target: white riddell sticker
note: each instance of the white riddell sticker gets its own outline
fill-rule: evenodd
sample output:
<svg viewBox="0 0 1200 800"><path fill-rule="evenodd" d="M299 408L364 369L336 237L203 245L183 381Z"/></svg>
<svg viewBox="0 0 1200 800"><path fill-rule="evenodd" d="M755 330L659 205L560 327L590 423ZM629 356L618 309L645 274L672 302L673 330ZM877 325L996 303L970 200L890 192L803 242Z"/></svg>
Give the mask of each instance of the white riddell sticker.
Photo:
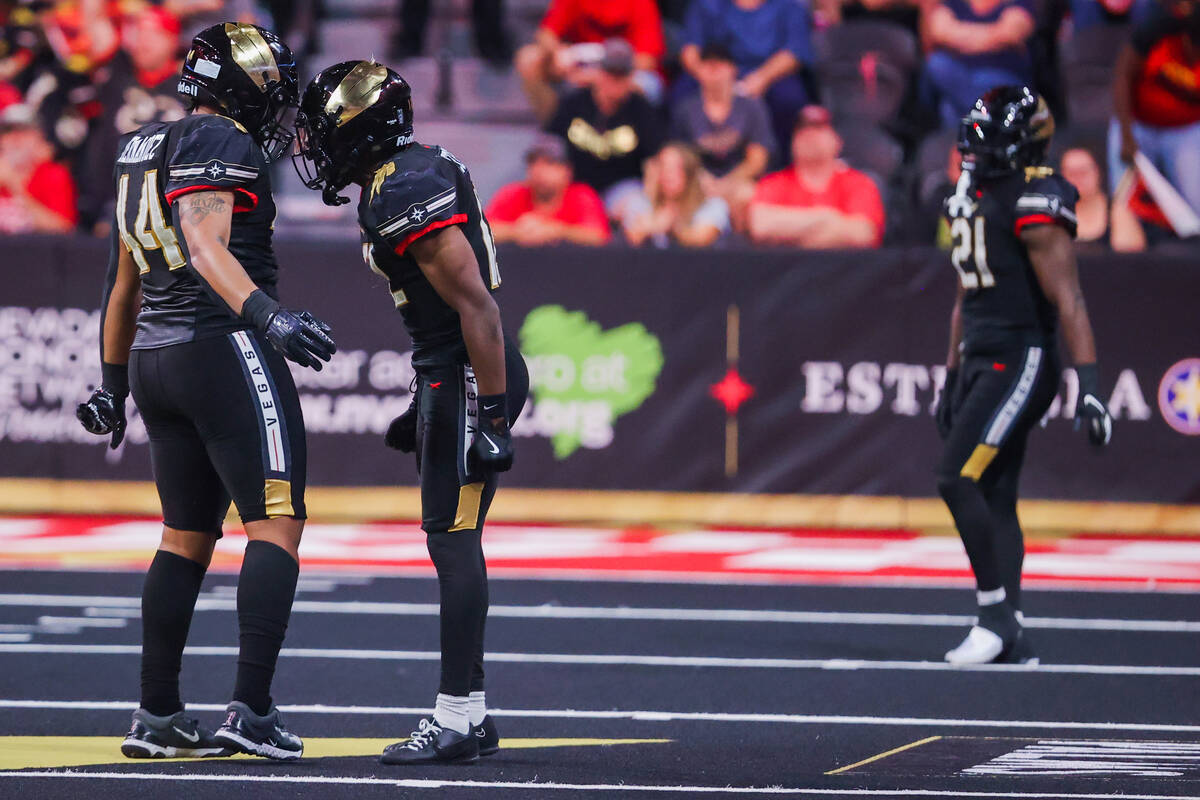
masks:
<svg viewBox="0 0 1200 800"><path fill-rule="evenodd" d="M202 58L197 60L193 68L195 72L206 77L213 78L218 76L220 69L220 65L214 62Z"/></svg>

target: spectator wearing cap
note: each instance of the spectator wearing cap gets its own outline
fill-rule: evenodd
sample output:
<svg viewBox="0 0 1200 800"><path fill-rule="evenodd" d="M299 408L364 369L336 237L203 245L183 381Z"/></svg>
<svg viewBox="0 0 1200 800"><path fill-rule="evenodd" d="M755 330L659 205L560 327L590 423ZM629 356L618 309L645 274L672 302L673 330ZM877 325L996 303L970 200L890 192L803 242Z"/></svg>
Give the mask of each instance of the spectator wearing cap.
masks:
<svg viewBox="0 0 1200 800"><path fill-rule="evenodd" d="M740 219L753 192L755 181L764 173L774 149L774 140L767 108L761 99L737 94L735 90L737 68L727 47L718 43L709 43L702 49L696 75L701 91L684 99L673 109L672 137L691 144L697 149L705 174L702 178L707 193L722 197L730 207L736 219Z"/></svg>
<svg viewBox="0 0 1200 800"><path fill-rule="evenodd" d="M513 242L528 247L566 242L583 245L603 245L610 239L609 224L602 201L594 189L582 183L574 182L565 142L557 136L543 134L526 153L526 180L501 187L485 211L496 242Z"/></svg>
<svg viewBox="0 0 1200 800"><path fill-rule="evenodd" d="M770 112L777 143L781 150L785 150L797 111L813 100L801 75L802 67L814 63L811 39L811 18L807 6L797 0L694 0L687 14L680 60L688 75L677 83L675 94L677 101L695 89L702 70L701 50L708 44L721 43L728 49L737 67L738 79L736 87L739 94L764 100Z"/></svg>
<svg viewBox="0 0 1200 800"><path fill-rule="evenodd" d="M808 106L799 114L791 144L793 163L789 168L766 176L760 181L749 209L749 229L752 239L759 243L788 245L806 248L856 248L877 247L881 242L884 229L884 210L879 190L868 176L851 168L838 159L843 142L832 126L829 112L820 106Z"/></svg>
<svg viewBox="0 0 1200 800"><path fill-rule="evenodd" d="M981 94L996 86L1030 84L1033 78L1033 62L1028 43L1035 30L1034 0L942 0L930 8L923 22L926 46L930 49L926 62L926 90L932 94L944 127L955 127Z"/></svg>
<svg viewBox="0 0 1200 800"><path fill-rule="evenodd" d="M623 227L627 241L634 246L648 245L666 247L673 243L688 247L708 247L730 230L730 214L725 199L706 196L701 184L702 165L695 149L683 142L670 142L647 164L644 194L641 203L629 210Z"/></svg>
<svg viewBox="0 0 1200 800"><path fill-rule="evenodd" d="M661 146L664 125L658 113L641 93L636 91L633 83L634 55L629 45L622 40L608 40L599 70L590 87L578 89L564 97L546 130L566 139L568 156L576 178L592 187L603 197L609 217L622 219L624 203L631 197L640 194L643 165Z"/></svg>
<svg viewBox="0 0 1200 800"><path fill-rule="evenodd" d="M0 117L0 233L48 232L69 232L75 227L77 216L75 205L75 185L67 168L53 161L53 148L45 138L31 109L23 105L12 105Z"/></svg>
<svg viewBox="0 0 1200 800"><path fill-rule="evenodd" d="M558 87L564 82L578 84L590 80L589 70L600 58L600 45L612 38L625 39L633 49L637 85L656 103L661 93L660 61L666 51L660 13L654 0L552 0L532 43L517 51L515 63L526 93L539 119L546 120L553 116L559 97Z"/></svg>
<svg viewBox="0 0 1200 800"><path fill-rule="evenodd" d="M178 43L181 27L178 17L161 7L148 6L126 17L121 24L121 49L113 59L97 73L99 113L89 125L88 145L81 155L79 169L81 184L80 210L83 225L104 236L107 232L113 202L111 179L113 161L119 138L151 122L180 120L186 112L176 88L181 66Z"/></svg>
<svg viewBox="0 0 1200 800"><path fill-rule="evenodd" d="M1139 150L1180 193L1194 211L1200 213L1200 5L1186 1L1176 2L1135 28L1130 40L1119 54L1114 79L1114 119L1110 127L1108 141L1109 184L1113 190Z"/></svg>

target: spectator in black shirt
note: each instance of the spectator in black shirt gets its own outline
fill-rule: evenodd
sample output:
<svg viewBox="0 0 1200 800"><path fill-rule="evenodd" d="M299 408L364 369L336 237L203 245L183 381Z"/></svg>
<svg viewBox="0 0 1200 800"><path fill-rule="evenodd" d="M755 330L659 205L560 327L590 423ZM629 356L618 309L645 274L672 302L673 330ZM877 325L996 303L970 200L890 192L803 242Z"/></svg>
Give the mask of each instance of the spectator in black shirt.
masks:
<svg viewBox="0 0 1200 800"><path fill-rule="evenodd" d="M605 53L592 85L572 92L563 98L546 130L566 138L569 157L576 179L591 186L604 198L606 209L611 218L620 218L628 202L641 194L643 163L657 152L662 142L663 126L658 114L642 94L636 91L633 79L634 58L631 46L623 40L613 39L605 43Z"/></svg>

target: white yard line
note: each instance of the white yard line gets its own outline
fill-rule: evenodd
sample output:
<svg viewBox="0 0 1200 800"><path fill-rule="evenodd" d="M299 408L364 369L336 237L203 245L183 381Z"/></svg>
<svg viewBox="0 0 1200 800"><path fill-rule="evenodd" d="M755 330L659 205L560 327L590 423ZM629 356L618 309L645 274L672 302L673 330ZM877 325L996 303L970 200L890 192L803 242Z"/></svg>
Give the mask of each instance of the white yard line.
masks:
<svg viewBox="0 0 1200 800"><path fill-rule="evenodd" d="M707 622L957 627L970 625L974 618L967 615L736 609L709 609L535 605L494 605L488 615L493 618L687 622ZM1047 617L1028 617L1024 624L1031 629L1182 633L1200 633L1200 621L1172 620ZM125 596L87 596L36 594L0 594L0 606L50 608L83 608L88 615L102 615L110 609L113 616L125 616L120 610L140 609L141 598ZM438 604L355 601L328 601L296 600L293 606L293 613L412 616L438 616ZM197 601L197 611L235 611L235 598L204 596Z"/></svg>
<svg viewBox="0 0 1200 800"><path fill-rule="evenodd" d="M1200 725L1044 720L1006 720L955 718L898 717L861 715L812 715L745 712L716 712L649 710L511 709L489 708L489 713L502 718L605 720L629 720L643 722L698 722L839 725L858 726L965 728L1040 730L1084 730L1114 732L1172 733L1200 734ZM103 701L0 699L0 709L9 709L130 712L137 707L137 700ZM306 704L281 705L280 710L292 714L393 716L424 715L431 711L429 707L409 707ZM219 713L227 707L222 703L189 703L188 710Z"/></svg>
<svg viewBox="0 0 1200 800"><path fill-rule="evenodd" d="M97 772L9 771L0 773L0 778L35 778L97 780L145 780L264 784L308 784L366 786L384 786L413 789L514 789L526 791L560 791L764 795L792 795L826 797L923 797L1004 798L1036 800L1055 798L1067 800L1111 800L1116 795L1095 793L958 791L943 789L823 789L815 788L610 784L584 784L545 782L366 778L345 776L219 774L167 774L148 772ZM1194 796L1147 794L1120 794L1122 800L1194 800Z"/></svg>
<svg viewBox="0 0 1200 800"><path fill-rule="evenodd" d="M841 659L744 658L740 657L614 654L515 653L493 652L486 655L491 663L626 666L681 668L771 669L790 670L935 672L985 672L1030 675L1059 674L1121 676L1200 677L1200 667L1180 666L1069 664L1027 665L992 664L961 666L929 661L877 661ZM440 660L441 652L342 648L285 648L280 651L282 657L302 659L334 659L364 661L405 661L424 662ZM0 645L0 654L140 655L141 649L139 645L121 645L17 643ZM231 646L188 646L185 655L198 656L237 656L238 648Z"/></svg>

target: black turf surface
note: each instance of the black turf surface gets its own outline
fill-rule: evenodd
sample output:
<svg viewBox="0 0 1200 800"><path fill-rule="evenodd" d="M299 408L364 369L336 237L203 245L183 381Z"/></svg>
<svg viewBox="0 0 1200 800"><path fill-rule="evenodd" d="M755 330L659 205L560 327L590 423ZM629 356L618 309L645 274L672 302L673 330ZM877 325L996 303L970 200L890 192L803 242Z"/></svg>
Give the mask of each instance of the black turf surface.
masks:
<svg viewBox="0 0 1200 800"><path fill-rule="evenodd" d="M918 790L920 797L946 797L948 791L1027 794L1200 797L1198 772L1176 778L1115 774L987 777L959 775L973 738L1200 741L1200 731L1065 729L1053 723L1070 722L1199 726L1200 678L1193 676L1059 674L1025 670L990 672L494 663L489 666L488 701L497 708L746 713L940 719L928 724L769 722L552 718L497 715L502 738L669 738L668 744L509 750L471 767L404 769L381 766L371 757L310 759L289 766L264 761L122 762L115 750L132 710L0 709L0 736L113 736L113 763L74 768L75 772L201 775L336 777L448 781L823 789L828 790ZM953 627L506 618L490 619L487 644L493 652L936 662L965 632ZM493 580L492 604L970 614L971 593L962 589L743 586L579 581ZM633 791L294 783L207 782L0 777L0 798L151 797L360 798L448 796L501 798L643 796ZM427 708L436 687L436 661L283 657L275 686L279 703ZM128 701L137 697L137 654L11 653L0 644L0 700ZM1200 644L1195 633L1034 630L1037 647L1046 663L1200 667ZM436 651L436 620L430 616L296 613L286 648ZM1200 621L1195 593L1031 591L1025 605L1030 616ZM142 577L134 573L0 571L0 594L138 596ZM405 737L417 715L287 712L290 727L307 737ZM301 591L300 600L436 603L433 579L375 578L339 584L330 591ZM195 703L223 703L232 685L233 656L188 655L183 676L184 697ZM124 627L91 629L72 634L35 633L33 644L137 645L140 626L133 618ZM237 641L232 611L200 611L192 624L191 645L232 647ZM80 616L83 609L0 605L0 626L36 623L40 616ZM824 773L930 736L963 737L837 775ZM210 575L204 596L222 596L236 576ZM981 726L987 720L1040 721L1038 728ZM196 716L215 725L219 711L199 711ZM690 793L654 792L651 797L687 797Z"/></svg>

